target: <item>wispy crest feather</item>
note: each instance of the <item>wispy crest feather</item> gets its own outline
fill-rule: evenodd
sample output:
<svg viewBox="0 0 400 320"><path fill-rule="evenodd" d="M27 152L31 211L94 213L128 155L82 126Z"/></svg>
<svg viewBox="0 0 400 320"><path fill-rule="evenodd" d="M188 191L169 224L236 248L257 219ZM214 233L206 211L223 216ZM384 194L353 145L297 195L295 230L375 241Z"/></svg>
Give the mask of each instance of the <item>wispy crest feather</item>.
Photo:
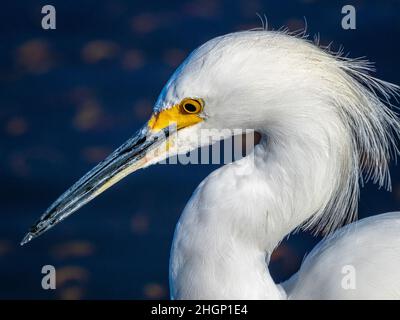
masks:
<svg viewBox="0 0 400 320"><path fill-rule="evenodd" d="M394 84L373 77L370 73L374 71L372 63L363 59L353 59L342 56L342 52L332 53L328 48L323 51L334 59L336 70L329 75L337 77L330 80L336 92L330 96L334 100L330 102L336 106L342 120L350 134L350 152L342 160L339 170L340 174L336 181L336 185L329 200L323 208L309 219L302 227L306 229L312 228L316 233L320 232L327 233L333 231L342 225L353 221L357 216L358 203L360 190L360 184L370 181L391 191L391 185L389 169L389 163L399 152L397 145L400 134L400 124L397 114L393 111L395 107L390 101L399 97L400 87Z"/></svg>

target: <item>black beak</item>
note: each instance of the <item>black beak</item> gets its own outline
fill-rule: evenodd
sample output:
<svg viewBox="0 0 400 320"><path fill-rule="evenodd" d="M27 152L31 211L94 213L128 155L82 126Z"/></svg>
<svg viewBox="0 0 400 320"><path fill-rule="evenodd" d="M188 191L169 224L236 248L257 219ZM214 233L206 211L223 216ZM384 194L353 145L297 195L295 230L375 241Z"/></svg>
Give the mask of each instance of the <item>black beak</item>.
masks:
<svg viewBox="0 0 400 320"><path fill-rule="evenodd" d="M146 126L99 164L84 176L56 200L42 216L30 229L21 242L21 246L42 234L63 220L100 194L129 174L148 165L154 157L149 155L158 148L162 147L163 142L165 142L173 131L173 127L169 127L152 134Z"/></svg>

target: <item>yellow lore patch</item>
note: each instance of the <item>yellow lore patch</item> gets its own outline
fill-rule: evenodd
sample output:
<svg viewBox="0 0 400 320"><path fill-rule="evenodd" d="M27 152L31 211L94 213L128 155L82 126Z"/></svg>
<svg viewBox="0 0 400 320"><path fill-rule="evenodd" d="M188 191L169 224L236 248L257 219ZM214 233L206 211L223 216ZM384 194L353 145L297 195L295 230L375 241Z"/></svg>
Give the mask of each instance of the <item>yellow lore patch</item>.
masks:
<svg viewBox="0 0 400 320"><path fill-rule="evenodd" d="M152 132L157 132L173 124L176 124L178 130L186 127L191 126L200 122L204 120L197 114L186 113L181 107L181 104L178 104L168 109L163 110L156 114L154 114L148 122L148 126Z"/></svg>

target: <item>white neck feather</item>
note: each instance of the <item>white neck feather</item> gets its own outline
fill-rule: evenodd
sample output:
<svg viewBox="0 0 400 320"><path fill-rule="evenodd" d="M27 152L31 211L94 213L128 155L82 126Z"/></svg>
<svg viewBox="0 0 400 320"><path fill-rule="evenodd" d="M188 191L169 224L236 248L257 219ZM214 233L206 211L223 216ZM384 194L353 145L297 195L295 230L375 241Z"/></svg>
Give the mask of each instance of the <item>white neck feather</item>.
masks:
<svg viewBox="0 0 400 320"><path fill-rule="evenodd" d="M171 297L177 299L280 299L283 295L273 281L267 269L266 261L267 249L271 252L275 244L268 243L271 239L266 236L267 212L259 203L267 186L261 181L260 186L253 189L249 188L257 178L260 169L255 167L252 158L249 156L239 161L223 167L215 171L200 184L184 211L177 225L172 248L170 266L170 275Z"/></svg>
<svg viewBox="0 0 400 320"><path fill-rule="evenodd" d="M323 138L326 128L312 121L308 126L292 130L293 134L284 136L270 135L268 140L264 137L251 154L236 162L218 169L203 181L194 194L184 211L177 226L171 255L170 272L171 296L176 299L280 299L285 297L284 292L274 282L269 273L266 261L274 249L284 236L303 223L327 203L333 189L324 185L336 172L332 165L336 163L337 147L346 142L338 140L329 150Z"/></svg>

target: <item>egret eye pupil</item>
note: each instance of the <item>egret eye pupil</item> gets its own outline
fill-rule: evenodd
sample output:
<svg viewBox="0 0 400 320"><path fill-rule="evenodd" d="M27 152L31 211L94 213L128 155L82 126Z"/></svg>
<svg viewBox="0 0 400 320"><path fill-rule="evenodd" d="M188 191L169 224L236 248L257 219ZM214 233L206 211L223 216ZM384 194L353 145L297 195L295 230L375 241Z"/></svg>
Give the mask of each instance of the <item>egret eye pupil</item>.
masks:
<svg viewBox="0 0 400 320"><path fill-rule="evenodd" d="M184 105L185 110L190 113L193 113L197 111L197 107L194 105L190 103L188 103Z"/></svg>

